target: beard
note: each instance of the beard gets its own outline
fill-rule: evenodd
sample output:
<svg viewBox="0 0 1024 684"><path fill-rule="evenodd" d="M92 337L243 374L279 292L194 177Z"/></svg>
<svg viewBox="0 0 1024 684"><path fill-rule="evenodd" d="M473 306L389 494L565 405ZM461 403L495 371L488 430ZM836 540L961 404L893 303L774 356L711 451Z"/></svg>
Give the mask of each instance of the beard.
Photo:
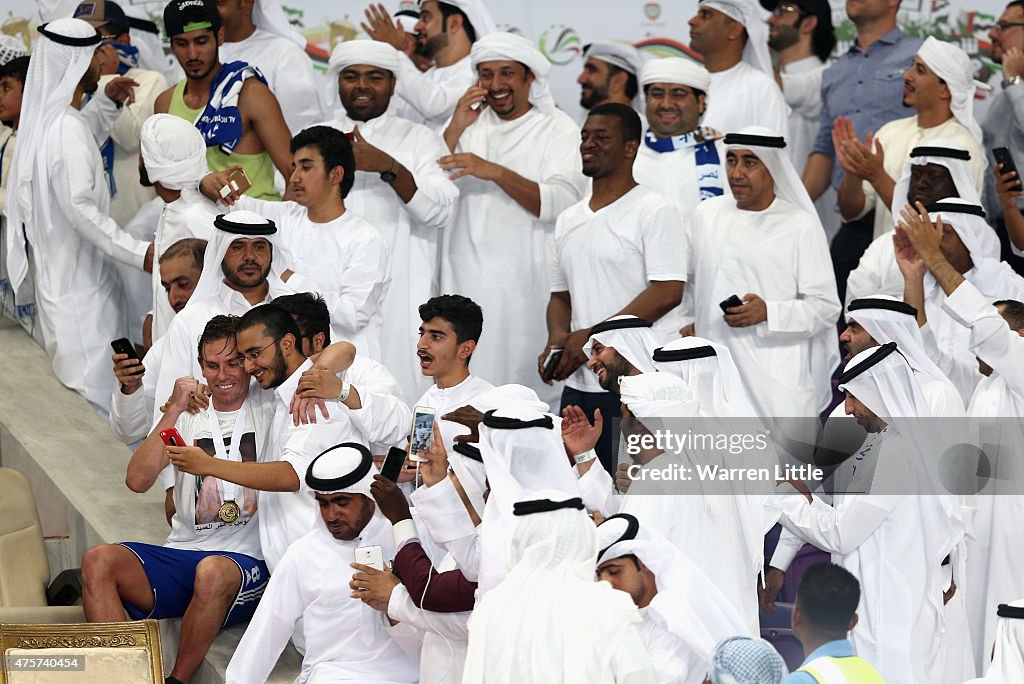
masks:
<svg viewBox="0 0 1024 684"><path fill-rule="evenodd" d="M438 52L448 46L449 41L447 33L442 32L433 36L422 42L417 41L415 51L416 54L427 59L433 59Z"/></svg>
<svg viewBox="0 0 1024 684"><path fill-rule="evenodd" d="M776 26L774 35L770 35L768 42L769 47L776 52L784 50L797 44L800 38L799 29L795 26Z"/></svg>

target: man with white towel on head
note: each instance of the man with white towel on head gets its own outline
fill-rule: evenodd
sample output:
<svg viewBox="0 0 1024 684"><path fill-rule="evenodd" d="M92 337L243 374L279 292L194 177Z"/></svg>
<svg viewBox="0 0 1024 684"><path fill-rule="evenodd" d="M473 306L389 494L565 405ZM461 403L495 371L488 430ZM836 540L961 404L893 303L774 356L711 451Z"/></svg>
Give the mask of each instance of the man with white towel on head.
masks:
<svg viewBox="0 0 1024 684"><path fill-rule="evenodd" d="M581 88L580 106L588 111L601 104L613 102L632 107L636 107L639 88L638 80L643 63L643 59L638 50L628 43L605 41L598 41L586 46L583 54L584 64L583 70L577 80Z"/></svg>

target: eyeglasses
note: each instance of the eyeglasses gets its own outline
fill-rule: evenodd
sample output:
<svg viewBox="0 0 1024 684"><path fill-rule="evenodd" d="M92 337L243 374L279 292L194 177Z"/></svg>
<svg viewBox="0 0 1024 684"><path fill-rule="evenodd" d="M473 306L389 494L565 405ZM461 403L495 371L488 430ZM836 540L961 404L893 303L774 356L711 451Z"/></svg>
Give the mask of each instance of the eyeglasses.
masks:
<svg viewBox="0 0 1024 684"><path fill-rule="evenodd" d="M678 87L667 90L651 87L646 92L646 96L651 99L658 100L663 99L666 94L673 100L681 100L687 97L696 95L693 91L682 87Z"/></svg>
<svg viewBox="0 0 1024 684"><path fill-rule="evenodd" d="M1001 31L1005 31L1010 28L1016 27L1020 27L1024 26L1024 22L1013 22L1003 20L996 22L993 28L997 28Z"/></svg>
<svg viewBox="0 0 1024 684"><path fill-rule="evenodd" d="M772 11L772 15L779 18L792 13L802 14L801 9L794 5L781 3Z"/></svg>
<svg viewBox="0 0 1024 684"><path fill-rule="evenodd" d="M243 354L244 359L251 362L256 362L265 350L279 342L281 338L276 338L265 346L257 350L244 353Z"/></svg>

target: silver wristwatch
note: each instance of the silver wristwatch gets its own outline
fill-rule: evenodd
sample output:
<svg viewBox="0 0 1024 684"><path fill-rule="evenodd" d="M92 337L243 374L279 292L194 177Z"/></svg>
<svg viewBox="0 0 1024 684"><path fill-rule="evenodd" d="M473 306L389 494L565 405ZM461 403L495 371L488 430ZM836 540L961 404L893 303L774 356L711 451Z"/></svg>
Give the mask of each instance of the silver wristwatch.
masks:
<svg viewBox="0 0 1024 684"><path fill-rule="evenodd" d="M1003 83L1004 88L1013 85L1024 85L1024 75L1014 75L1004 80Z"/></svg>

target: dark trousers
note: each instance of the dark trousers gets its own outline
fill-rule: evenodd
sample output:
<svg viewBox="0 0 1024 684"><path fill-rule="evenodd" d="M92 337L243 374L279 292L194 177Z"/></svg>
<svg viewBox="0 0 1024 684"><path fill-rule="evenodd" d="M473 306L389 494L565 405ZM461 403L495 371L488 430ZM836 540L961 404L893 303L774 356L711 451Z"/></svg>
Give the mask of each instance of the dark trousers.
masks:
<svg viewBox="0 0 1024 684"><path fill-rule="evenodd" d="M606 391L598 393L580 391L566 386L563 390L561 398L561 409L574 405L582 409L593 425L595 409L600 409L603 420L602 432L595 449L602 466L614 479L615 459L615 442L613 438L614 427L621 415L621 405L620 398L616 395Z"/></svg>
<svg viewBox="0 0 1024 684"><path fill-rule="evenodd" d="M860 219L842 224L832 241L830 251L840 302L845 302L847 280L850 272L856 268L862 255L873 240L873 227L875 212L871 211Z"/></svg>

